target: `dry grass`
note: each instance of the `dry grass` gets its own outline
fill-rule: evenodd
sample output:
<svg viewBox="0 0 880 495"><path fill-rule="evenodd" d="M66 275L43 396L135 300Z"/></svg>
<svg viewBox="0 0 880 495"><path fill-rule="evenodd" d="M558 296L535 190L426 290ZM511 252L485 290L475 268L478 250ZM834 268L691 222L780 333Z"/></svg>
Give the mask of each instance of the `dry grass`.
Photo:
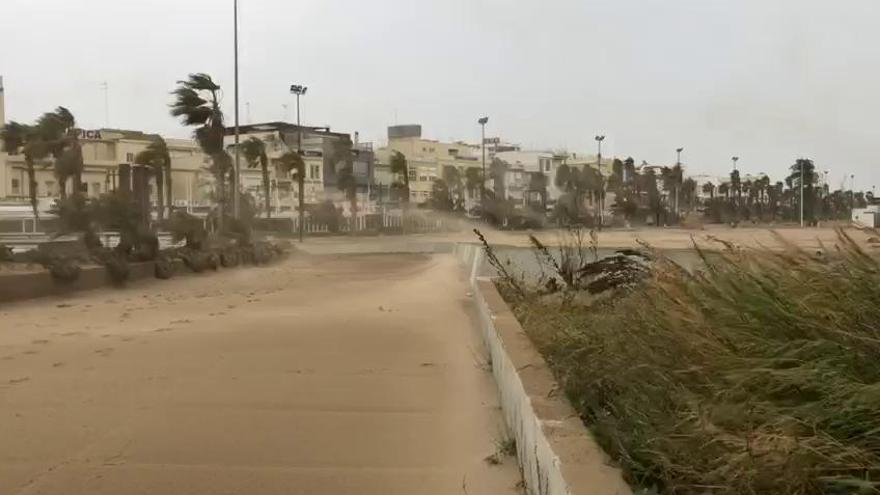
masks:
<svg viewBox="0 0 880 495"><path fill-rule="evenodd" d="M707 259L705 269L693 274L659 257L651 278L644 284L587 305L564 305L543 295L517 299L513 304L521 322L548 360L573 403L607 452L623 467L631 485L666 494L880 494L880 264L840 230L838 246L827 255L803 252L791 246L784 252L731 249Z"/></svg>

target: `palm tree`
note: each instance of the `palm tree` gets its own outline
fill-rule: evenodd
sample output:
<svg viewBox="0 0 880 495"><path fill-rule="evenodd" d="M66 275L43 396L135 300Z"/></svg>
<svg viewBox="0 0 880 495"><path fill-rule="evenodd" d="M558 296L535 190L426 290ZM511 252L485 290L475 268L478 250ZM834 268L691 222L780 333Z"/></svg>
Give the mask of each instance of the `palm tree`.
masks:
<svg viewBox="0 0 880 495"><path fill-rule="evenodd" d="M465 170L465 188L471 198L478 196L480 190L482 178L481 169L474 167L470 167Z"/></svg>
<svg viewBox="0 0 880 495"><path fill-rule="evenodd" d="M403 202L408 205L410 197L409 177L409 173L407 160L404 154L398 151L393 151L390 160L390 168L392 173L402 176L403 182Z"/></svg>
<svg viewBox="0 0 880 495"><path fill-rule="evenodd" d="M224 149L223 143L225 134L224 117L219 101L220 86L215 83L209 75L202 73L189 74L188 79L177 82L177 87L172 93L174 100L170 105L172 116L180 118L183 125L195 127L194 136L205 154L210 157L212 164L209 168L217 183L218 226L222 231L225 206L227 200L226 187L226 175L232 171L232 160Z"/></svg>
<svg viewBox="0 0 880 495"><path fill-rule="evenodd" d="M265 143L257 137L252 137L242 143L241 150L247 163L249 168L261 167L262 180L266 218L271 218L271 205L270 182L269 170L268 166L269 162Z"/></svg>
<svg viewBox="0 0 880 495"><path fill-rule="evenodd" d="M355 175L353 171L353 165L347 164L337 172L337 186L339 190L343 192L346 198L350 202L351 220L351 225L350 232L354 232L356 224L357 212L357 183Z"/></svg>
<svg viewBox="0 0 880 495"><path fill-rule="evenodd" d="M703 184L702 188L702 192L707 195L709 196L710 200L714 199L715 190L716 188L714 184L710 182L707 182Z"/></svg>
<svg viewBox="0 0 880 495"><path fill-rule="evenodd" d="M49 153L54 159L54 172L59 184L60 198L65 199L67 195L66 185L69 178L73 178L73 192L76 196L81 193L82 185L82 173L84 165L82 152L77 133L75 118L71 112L64 107L59 106L52 112L45 113L38 119L36 128Z"/></svg>
<svg viewBox="0 0 880 495"><path fill-rule="evenodd" d="M464 187L460 170L454 166L447 165L443 167L442 176L447 186L449 199L453 210L463 203L463 191Z"/></svg>
<svg viewBox="0 0 880 495"><path fill-rule="evenodd" d="M0 139L2 139L4 150L11 155L22 153L24 157L28 178L28 190L33 213L35 218L39 218L37 195L37 184L35 176L35 163L48 155L48 150L33 126L11 121L0 130Z"/></svg>
<svg viewBox="0 0 880 495"><path fill-rule="evenodd" d="M297 182L298 190L299 241L303 243L304 231L304 193L305 171L305 164L303 158L298 152L293 151L289 151L280 156L278 166L282 172L294 174Z"/></svg>
<svg viewBox="0 0 880 495"><path fill-rule="evenodd" d="M157 136L145 149L137 154L135 158L135 163L150 167L156 180L157 196L157 216L160 221L164 219L165 215L165 205L167 205L170 217L172 206L171 169L171 157L166 143L162 137ZM167 204L166 199L165 191L167 191Z"/></svg>

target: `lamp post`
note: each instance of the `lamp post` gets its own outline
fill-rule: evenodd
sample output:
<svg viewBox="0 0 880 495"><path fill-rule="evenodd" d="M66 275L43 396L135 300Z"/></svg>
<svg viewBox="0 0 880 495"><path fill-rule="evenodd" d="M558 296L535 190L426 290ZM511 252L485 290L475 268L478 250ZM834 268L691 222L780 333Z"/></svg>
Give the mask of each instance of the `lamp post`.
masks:
<svg viewBox="0 0 880 495"><path fill-rule="evenodd" d="M800 160L800 174L799 178L800 186L800 227L804 229L804 179L805 181L804 172L804 164L805 160Z"/></svg>
<svg viewBox="0 0 880 495"><path fill-rule="evenodd" d="M477 122L481 125L481 141L482 163L482 174L480 194L480 203L481 215L485 220L485 196L486 164L485 141L485 127L488 122L488 117L480 117Z"/></svg>
<svg viewBox="0 0 880 495"><path fill-rule="evenodd" d="M736 171L737 169L737 163L739 159L739 157L737 156L733 156L732 159L733 166L733 170Z"/></svg>
<svg viewBox="0 0 880 495"><path fill-rule="evenodd" d="M678 180L680 176L676 175L675 180L675 204L676 216L678 216L679 210L679 189ZM680 173L681 169L681 154L685 148L680 147L676 149L677 157L676 161L677 169L676 174Z"/></svg>
<svg viewBox="0 0 880 495"><path fill-rule="evenodd" d="M240 218L240 196L239 192L240 186L240 156L239 143L240 139L239 130L239 71L238 38L238 0L233 0L234 14L234 106L234 142L235 146L234 165L233 204L233 213L235 218Z"/></svg>
<svg viewBox="0 0 880 495"><path fill-rule="evenodd" d="M594 139L597 143L597 172L601 175L601 145L605 138L605 135L596 135ZM604 221L602 208L600 199L596 205L599 212L597 216L599 223L600 230ZM600 193L600 197L601 199L601 191Z"/></svg>
<svg viewBox="0 0 880 495"><path fill-rule="evenodd" d="M307 90L307 86L294 84L290 86L290 92L296 96L297 139L297 153L303 161L303 168L302 173L305 174L305 167L302 148L302 133L300 119L300 96L306 95ZM298 191L299 215L299 240L301 244L304 239L304 187L302 191ZM304 181L306 177L298 177L298 181Z"/></svg>

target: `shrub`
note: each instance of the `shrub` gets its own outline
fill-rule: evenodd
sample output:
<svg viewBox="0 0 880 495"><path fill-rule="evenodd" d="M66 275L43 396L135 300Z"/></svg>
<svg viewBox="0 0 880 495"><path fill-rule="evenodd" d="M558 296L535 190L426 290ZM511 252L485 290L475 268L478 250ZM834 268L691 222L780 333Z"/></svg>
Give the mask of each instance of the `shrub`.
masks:
<svg viewBox="0 0 880 495"><path fill-rule="evenodd" d="M239 253L236 247L232 246L228 246L220 251L219 255L220 257L220 264L226 268L238 266L240 261Z"/></svg>
<svg viewBox="0 0 880 495"><path fill-rule="evenodd" d="M630 483L663 494L811 494L878 493L880 486L880 293L880 262L865 253L841 230L839 251L822 257L790 247L786 252L729 249L713 256L699 250L706 267L692 274L662 257L649 281L616 297L596 300L591 305L560 307L558 301L542 297L523 298L513 306L527 333L541 350L581 416L606 451L621 464Z"/></svg>
<svg viewBox="0 0 880 495"><path fill-rule="evenodd" d="M120 285L126 282L130 277L130 266L125 256L119 254L115 254L105 259L104 265L110 278L113 283Z"/></svg>
<svg viewBox="0 0 880 495"><path fill-rule="evenodd" d="M172 259L166 255L161 255L155 260L154 274L156 278L161 279L169 279L173 276L174 272L174 267Z"/></svg>
<svg viewBox="0 0 880 495"><path fill-rule="evenodd" d="M59 282L66 283L71 283L77 280L81 272L81 268L77 262L71 258L56 258L49 261L47 267L53 279Z"/></svg>
<svg viewBox="0 0 880 495"><path fill-rule="evenodd" d="M7 246L4 244L0 243L0 262L9 262L14 260L13 252L11 247Z"/></svg>

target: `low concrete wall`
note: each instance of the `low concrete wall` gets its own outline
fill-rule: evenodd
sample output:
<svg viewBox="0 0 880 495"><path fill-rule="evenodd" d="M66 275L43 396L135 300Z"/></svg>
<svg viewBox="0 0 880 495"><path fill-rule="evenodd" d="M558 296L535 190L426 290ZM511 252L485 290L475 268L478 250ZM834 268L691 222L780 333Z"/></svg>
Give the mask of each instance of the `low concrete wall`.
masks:
<svg viewBox="0 0 880 495"><path fill-rule="evenodd" d="M455 247L454 253L467 270L480 316L482 334L491 357L492 370L500 391L502 406L506 422L516 438L518 456L526 486L532 495L631 495L632 491L624 481L619 470L611 466L606 455L598 445L562 392L543 358L535 348L510 309L500 295L491 279L477 276L484 257L481 246L471 244L460 244Z"/></svg>
<svg viewBox="0 0 880 495"><path fill-rule="evenodd" d="M8 302L57 295L61 295L83 290L87 290L114 285L105 267L101 266L83 266L79 276L75 281L65 283L56 281L47 270L17 274L13 273L0 275L0 302ZM130 267L130 274L128 282L146 279L155 278L155 262L131 262ZM175 273L181 273L183 269L183 263L175 262Z"/></svg>

